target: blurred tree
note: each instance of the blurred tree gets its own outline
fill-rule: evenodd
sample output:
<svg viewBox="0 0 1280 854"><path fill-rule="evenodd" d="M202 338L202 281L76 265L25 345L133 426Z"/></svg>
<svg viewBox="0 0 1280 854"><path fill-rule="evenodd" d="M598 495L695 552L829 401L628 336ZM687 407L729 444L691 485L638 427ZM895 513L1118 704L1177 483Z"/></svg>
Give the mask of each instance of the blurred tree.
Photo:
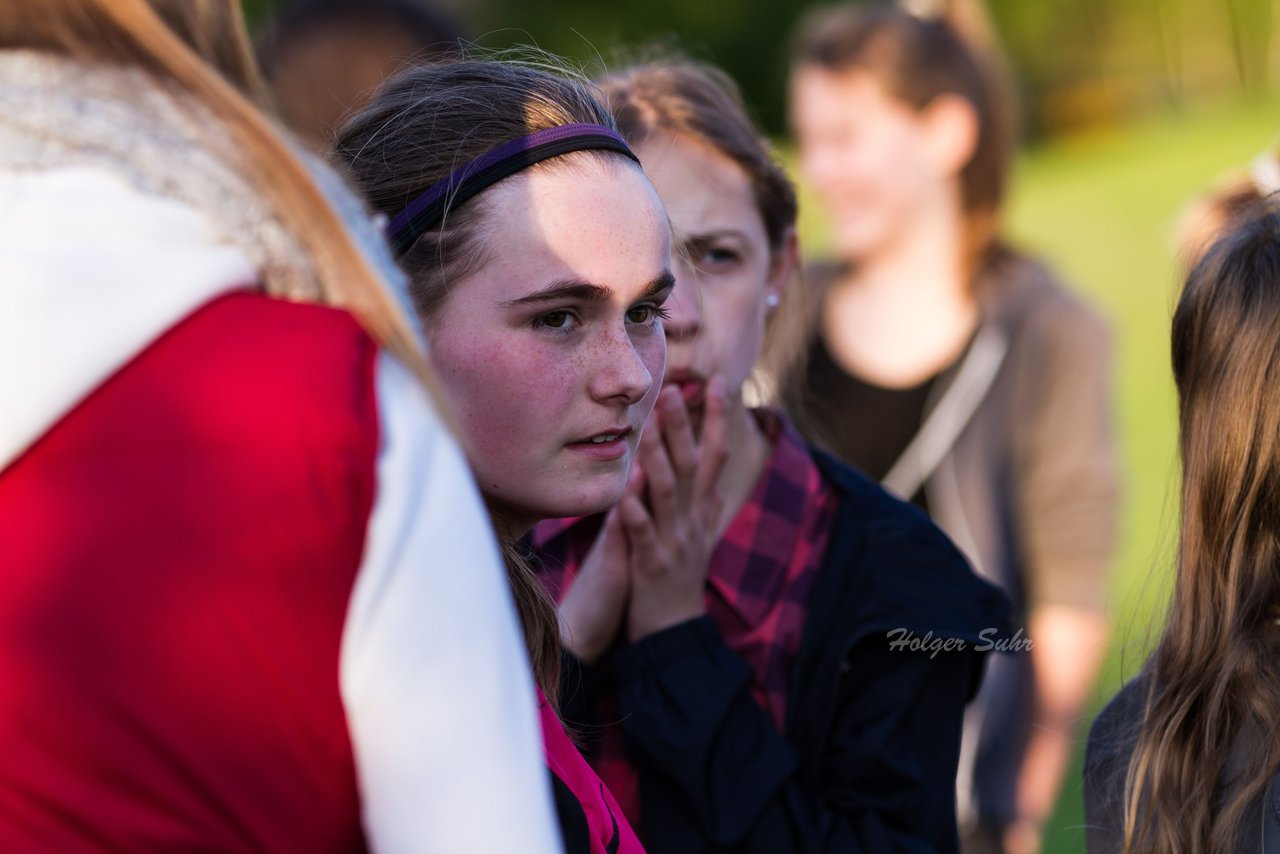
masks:
<svg viewBox="0 0 1280 854"><path fill-rule="evenodd" d="M1034 136L1081 124L1104 122L1149 107L1194 97L1240 91L1260 93L1268 89L1273 35L1277 22L1269 0L985 0L1019 83L1027 130ZM470 24L479 45L492 49L532 43L594 68L613 59L616 47L673 42L691 55L723 65L738 81L766 126L776 132L785 129L784 107L789 39L798 18L819 0L780 3L761 0L493 0L437 0ZM283 0L243 0L250 23L259 26Z"/></svg>
<svg viewBox="0 0 1280 854"><path fill-rule="evenodd" d="M1271 17L1271 0L1227 0L1226 9L1229 16L1232 45L1237 73L1242 87L1246 93L1257 95L1265 92L1268 86L1269 55L1272 25Z"/></svg>
<svg viewBox="0 0 1280 854"><path fill-rule="evenodd" d="M805 2L793 4L750 0L735 3L724 0L617 0L605 3L594 0L558 0L554 3L533 3L520 0L490 0L477 9L473 17L483 45L502 46L527 41L586 63L610 65L617 59L616 47L632 49L655 43L678 47L688 54L722 65L733 74L766 124L775 130L782 129L789 34Z"/></svg>
<svg viewBox="0 0 1280 854"><path fill-rule="evenodd" d="M1178 23L1178 15L1177 0L1152 0L1152 9L1159 40L1162 62L1165 72L1165 87L1168 98L1176 104L1182 101L1184 94L1182 44L1181 32Z"/></svg>
<svg viewBox="0 0 1280 854"><path fill-rule="evenodd" d="M242 0L242 6L247 21L251 30L257 30L269 16L272 10L279 4L273 0Z"/></svg>

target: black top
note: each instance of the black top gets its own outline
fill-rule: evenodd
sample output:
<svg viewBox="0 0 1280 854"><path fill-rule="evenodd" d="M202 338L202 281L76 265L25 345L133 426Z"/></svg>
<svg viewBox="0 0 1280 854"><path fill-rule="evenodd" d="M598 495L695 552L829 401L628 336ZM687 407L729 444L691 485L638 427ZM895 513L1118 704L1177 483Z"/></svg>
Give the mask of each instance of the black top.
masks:
<svg viewBox="0 0 1280 854"><path fill-rule="evenodd" d="M823 335L814 337L809 356L806 381L807 411L833 453L879 482L887 475L920 428L931 395L942 372L928 378L918 385L900 389L879 386L849 372L837 363L828 348ZM928 513L927 499L922 487L911 499L912 503Z"/></svg>
<svg viewBox="0 0 1280 854"><path fill-rule="evenodd" d="M978 687L988 642L1008 637L1008 603L1001 591L976 576L946 537L923 515L830 456L814 452L820 470L840 495L830 541L810 598L802 642L791 674L785 735L750 693L751 667L728 647L709 617L693 619L624 647L597 668L572 667L565 677L561 708L567 720L591 725L595 691L616 691L627 750L638 772L645 844L651 851L774 854L806 852L956 851L955 782L964 705ZM895 648L890 642L909 632L924 643L956 638L949 650Z"/></svg>

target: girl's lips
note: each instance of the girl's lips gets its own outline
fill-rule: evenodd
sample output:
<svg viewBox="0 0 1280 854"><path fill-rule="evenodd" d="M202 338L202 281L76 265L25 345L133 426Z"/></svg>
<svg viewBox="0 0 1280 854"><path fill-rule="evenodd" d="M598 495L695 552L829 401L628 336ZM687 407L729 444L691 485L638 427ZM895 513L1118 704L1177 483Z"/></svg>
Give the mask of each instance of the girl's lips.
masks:
<svg viewBox="0 0 1280 854"><path fill-rule="evenodd" d="M620 431L609 441L601 442L594 442L589 440L574 442L567 445L568 449L594 460L609 461L620 459L628 453L630 435L633 431L628 427L626 430Z"/></svg>
<svg viewBox="0 0 1280 854"><path fill-rule="evenodd" d="M679 390L687 408L699 408L704 402L706 384L704 380L690 378L678 380L673 383Z"/></svg>

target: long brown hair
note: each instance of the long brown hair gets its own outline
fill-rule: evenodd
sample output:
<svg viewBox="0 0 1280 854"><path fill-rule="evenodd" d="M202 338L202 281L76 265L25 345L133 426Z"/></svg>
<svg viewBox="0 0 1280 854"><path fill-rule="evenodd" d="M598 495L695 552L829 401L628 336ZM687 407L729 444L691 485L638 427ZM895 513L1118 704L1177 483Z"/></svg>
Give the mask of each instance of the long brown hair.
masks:
<svg viewBox="0 0 1280 854"><path fill-rule="evenodd" d="M6 0L0 7L0 48L28 48L66 55L89 64L108 64L142 69L163 85L176 87L207 109L218 124L226 149L236 153L237 163L313 261L321 300L350 309L367 331L410 367L428 388L434 388L434 380L407 321L304 166L254 102L263 90L252 56L237 0Z"/></svg>
<svg viewBox="0 0 1280 854"><path fill-rule="evenodd" d="M1280 653L1275 622L1280 601L1280 396L1280 208L1269 202L1210 249L1188 276L1172 325L1172 364L1179 397L1182 510L1176 582L1166 627L1151 659L1144 720L1125 780L1124 851L1163 852L1224 852L1232 850L1242 815L1280 767ZM1257 735L1243 751L1237 739ZM1226 763L1233 750L1240 765Z"/></svg>
<svg viewBox="0 0 1280 854"><path fill-rule="evenodd" d="M752 120L735 82L719 68L666 52L611 72L599 82L622 135L637 148L655 134L682 136L705 145L722 154L741 168L749 181L775 264L795 230L798 208L796 190L771 145ZM804 302L796 282L784 292L782 305L769 317L764 348L760 361L765 378L786 374L799 349L793 345L803 333L785 329L800 317L801 311L792 307Z"/></svg>
<svg viewBox="0 0 1280 854"><path fill-rule="evenodd" d="M978 0L940 0L929 4L928 14L914 14L895 4L847 4L816 10L804 19L795 40L793 63L795 67L815 66L835 74L857 70L873 76L891 97L919 111L940 96L956 95L970 104L978 120L978 136L974 153L959 175L966 232L964 265L975 282L986 266L1002 255L999 217L1015 143L1015 118L1010 86L997 52L991 30Z"/></svg>
<svg viewBox="0 0 1280 854"><path fill-rule="evenodd" d="M333 152L373 207L389 217L398 214L412 199L462 165L507 142L536 131L578 122L614 126L613 120L588 83L572 77L545 55L540 69L518 62L473 59L411 69L390 80L338 133ZM486 239L486 193L448 210L438 225L419 236L399 259L409 277L411 296L429 331L453 284L483 266L494 249ZM503 529L503 519L495 518L504 547L509 576L537 678L550 702L555 703L561 652L557 613L522 550ZM544 169L580 157L622 158L622 154L585 150L542 162L531 169Z"/></svg>

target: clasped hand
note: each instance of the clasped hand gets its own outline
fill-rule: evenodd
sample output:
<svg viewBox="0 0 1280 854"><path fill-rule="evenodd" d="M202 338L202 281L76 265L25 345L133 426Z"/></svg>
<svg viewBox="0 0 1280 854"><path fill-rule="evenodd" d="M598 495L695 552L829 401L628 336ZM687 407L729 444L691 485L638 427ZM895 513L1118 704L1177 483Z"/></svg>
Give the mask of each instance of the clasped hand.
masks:
<svg viewBox="0 0 1280 854"><path fill-rule="evenodd" d="M721 381L714 377L707 385L702 428L697 438L679 390L671 385L663 389L643 433L622 501L607 513L603 526L559 607L562 639L568 649L584 662L593 663L610 648L624 624L628 640L635 641L705 613L705 587L709 560L718 537L723 503L717 483L726 458L726 398Z"/></svg>

